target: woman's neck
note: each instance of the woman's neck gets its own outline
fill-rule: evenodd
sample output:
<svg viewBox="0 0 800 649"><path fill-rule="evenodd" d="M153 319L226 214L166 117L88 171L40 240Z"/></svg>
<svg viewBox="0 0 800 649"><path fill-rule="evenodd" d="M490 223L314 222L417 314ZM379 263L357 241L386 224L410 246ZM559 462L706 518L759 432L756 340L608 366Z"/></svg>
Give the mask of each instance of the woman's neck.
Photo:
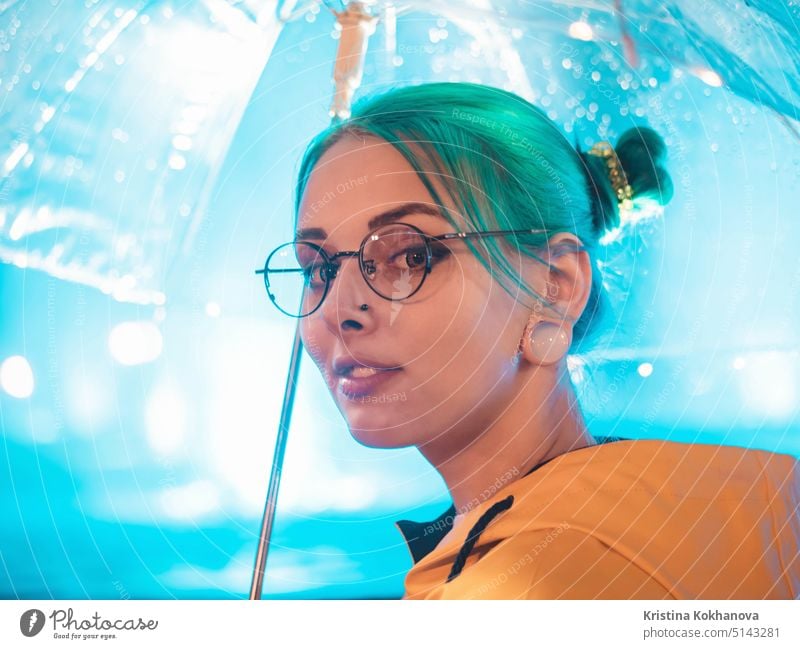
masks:
<svg viewBox="0 0 800 649"><path fill-rule="evenodd" d="M526 474L537 464L572 450L596 444L586 427L573 386L566 369L539 368L535 371L520 372L521 387L500 414L482 425L475 426L475 417L466 422L465 427L473 426L471 430L454 430L438 439L436 444L429 444L419 450L441 474L449 490L458 515L466 513L492 497L497 491Z"/></svg>

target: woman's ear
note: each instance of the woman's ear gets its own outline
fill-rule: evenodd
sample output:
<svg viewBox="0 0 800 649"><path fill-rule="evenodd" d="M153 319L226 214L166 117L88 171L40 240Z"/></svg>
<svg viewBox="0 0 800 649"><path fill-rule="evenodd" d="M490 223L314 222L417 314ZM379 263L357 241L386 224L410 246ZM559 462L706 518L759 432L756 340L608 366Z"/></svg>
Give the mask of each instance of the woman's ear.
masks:
<svg viewBox="0 0 800 649"><path fill-rule="evenodd" d="M551 237L542 257L551 265L549 270L545 267L542 275L545 285L540 293L562 318L566 319L573 326L584 310L591 291L592 281L591 260L587 251L581 249L583 245L580 239L574 234L563 232Z"/></svg>

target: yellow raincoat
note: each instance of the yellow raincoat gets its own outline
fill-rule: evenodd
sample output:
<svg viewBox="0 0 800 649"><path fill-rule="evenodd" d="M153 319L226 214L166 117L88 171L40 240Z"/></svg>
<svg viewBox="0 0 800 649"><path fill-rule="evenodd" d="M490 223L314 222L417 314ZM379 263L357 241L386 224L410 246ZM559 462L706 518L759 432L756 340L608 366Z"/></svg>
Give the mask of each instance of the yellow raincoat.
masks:
<svg viewBox="0 0 800 649"><path fill-rule="evenodd" d="M395 523L407 542L414 564L405 579L405 599L788 599L800 597L800 462L792 456L739 447L651 440L607 438L604 443L568 452L540 464L524 476L507 483L474 509L456 516L454 505L427 524L404 520Z"/></svg>

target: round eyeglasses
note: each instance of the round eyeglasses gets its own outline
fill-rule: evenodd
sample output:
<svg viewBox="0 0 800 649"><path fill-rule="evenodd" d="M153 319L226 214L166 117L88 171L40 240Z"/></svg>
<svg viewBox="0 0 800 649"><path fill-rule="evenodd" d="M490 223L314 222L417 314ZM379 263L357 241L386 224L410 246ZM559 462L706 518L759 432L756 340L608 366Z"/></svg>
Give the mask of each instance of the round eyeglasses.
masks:
<svg viewBox="0 0 800 649"><path fill-rule="evenodd" d="M268 297L280 311L291 317L305 317L315 312L322 304L341 265L339 258L351 256L358 257L361 274L369 287L382 298L393 301L407 299L417 292L436 264L453 252L441 242L448 240L501 235L519 235L548 232L540 229L507 230L476 232L454 232L434 236L423 232L414 225L398 222L374 229L362 241L357 251L342 251L329 256L320 245L307 241L293 241L280 245L270 253L263 269L256 270L255 274L263 274Z"/></svg>

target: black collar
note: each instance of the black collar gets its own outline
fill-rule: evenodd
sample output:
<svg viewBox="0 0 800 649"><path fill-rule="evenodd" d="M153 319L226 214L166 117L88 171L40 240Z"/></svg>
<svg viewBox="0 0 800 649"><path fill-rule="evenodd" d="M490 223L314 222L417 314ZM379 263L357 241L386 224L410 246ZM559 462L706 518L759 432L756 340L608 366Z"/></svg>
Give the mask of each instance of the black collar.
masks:
<svg viewBox="0 0 800 649"><path fill-rule="evenodd" d="M456 513L456 506L452 503L446 510L433 520L426 522L419 522L403 519L395 522L405 539L415 564L434 549L440 541L451 529Z"/></svg>
<svg viewBox="0 0 800 649"><path fill-rule="evenodd" d="M415 564L432 551L446 534L451 530L456 513L456 506L452 502L447 509L431 521L420 522L404 519L395 521L395 525L399 528L404 537ZM598 445L618 441L623 441L629 438L615 437L601 437L594 437L598 441ZM525 474L526 476L561 455L542 461ZM574 449L570 452L581 449Z"/></svg>

